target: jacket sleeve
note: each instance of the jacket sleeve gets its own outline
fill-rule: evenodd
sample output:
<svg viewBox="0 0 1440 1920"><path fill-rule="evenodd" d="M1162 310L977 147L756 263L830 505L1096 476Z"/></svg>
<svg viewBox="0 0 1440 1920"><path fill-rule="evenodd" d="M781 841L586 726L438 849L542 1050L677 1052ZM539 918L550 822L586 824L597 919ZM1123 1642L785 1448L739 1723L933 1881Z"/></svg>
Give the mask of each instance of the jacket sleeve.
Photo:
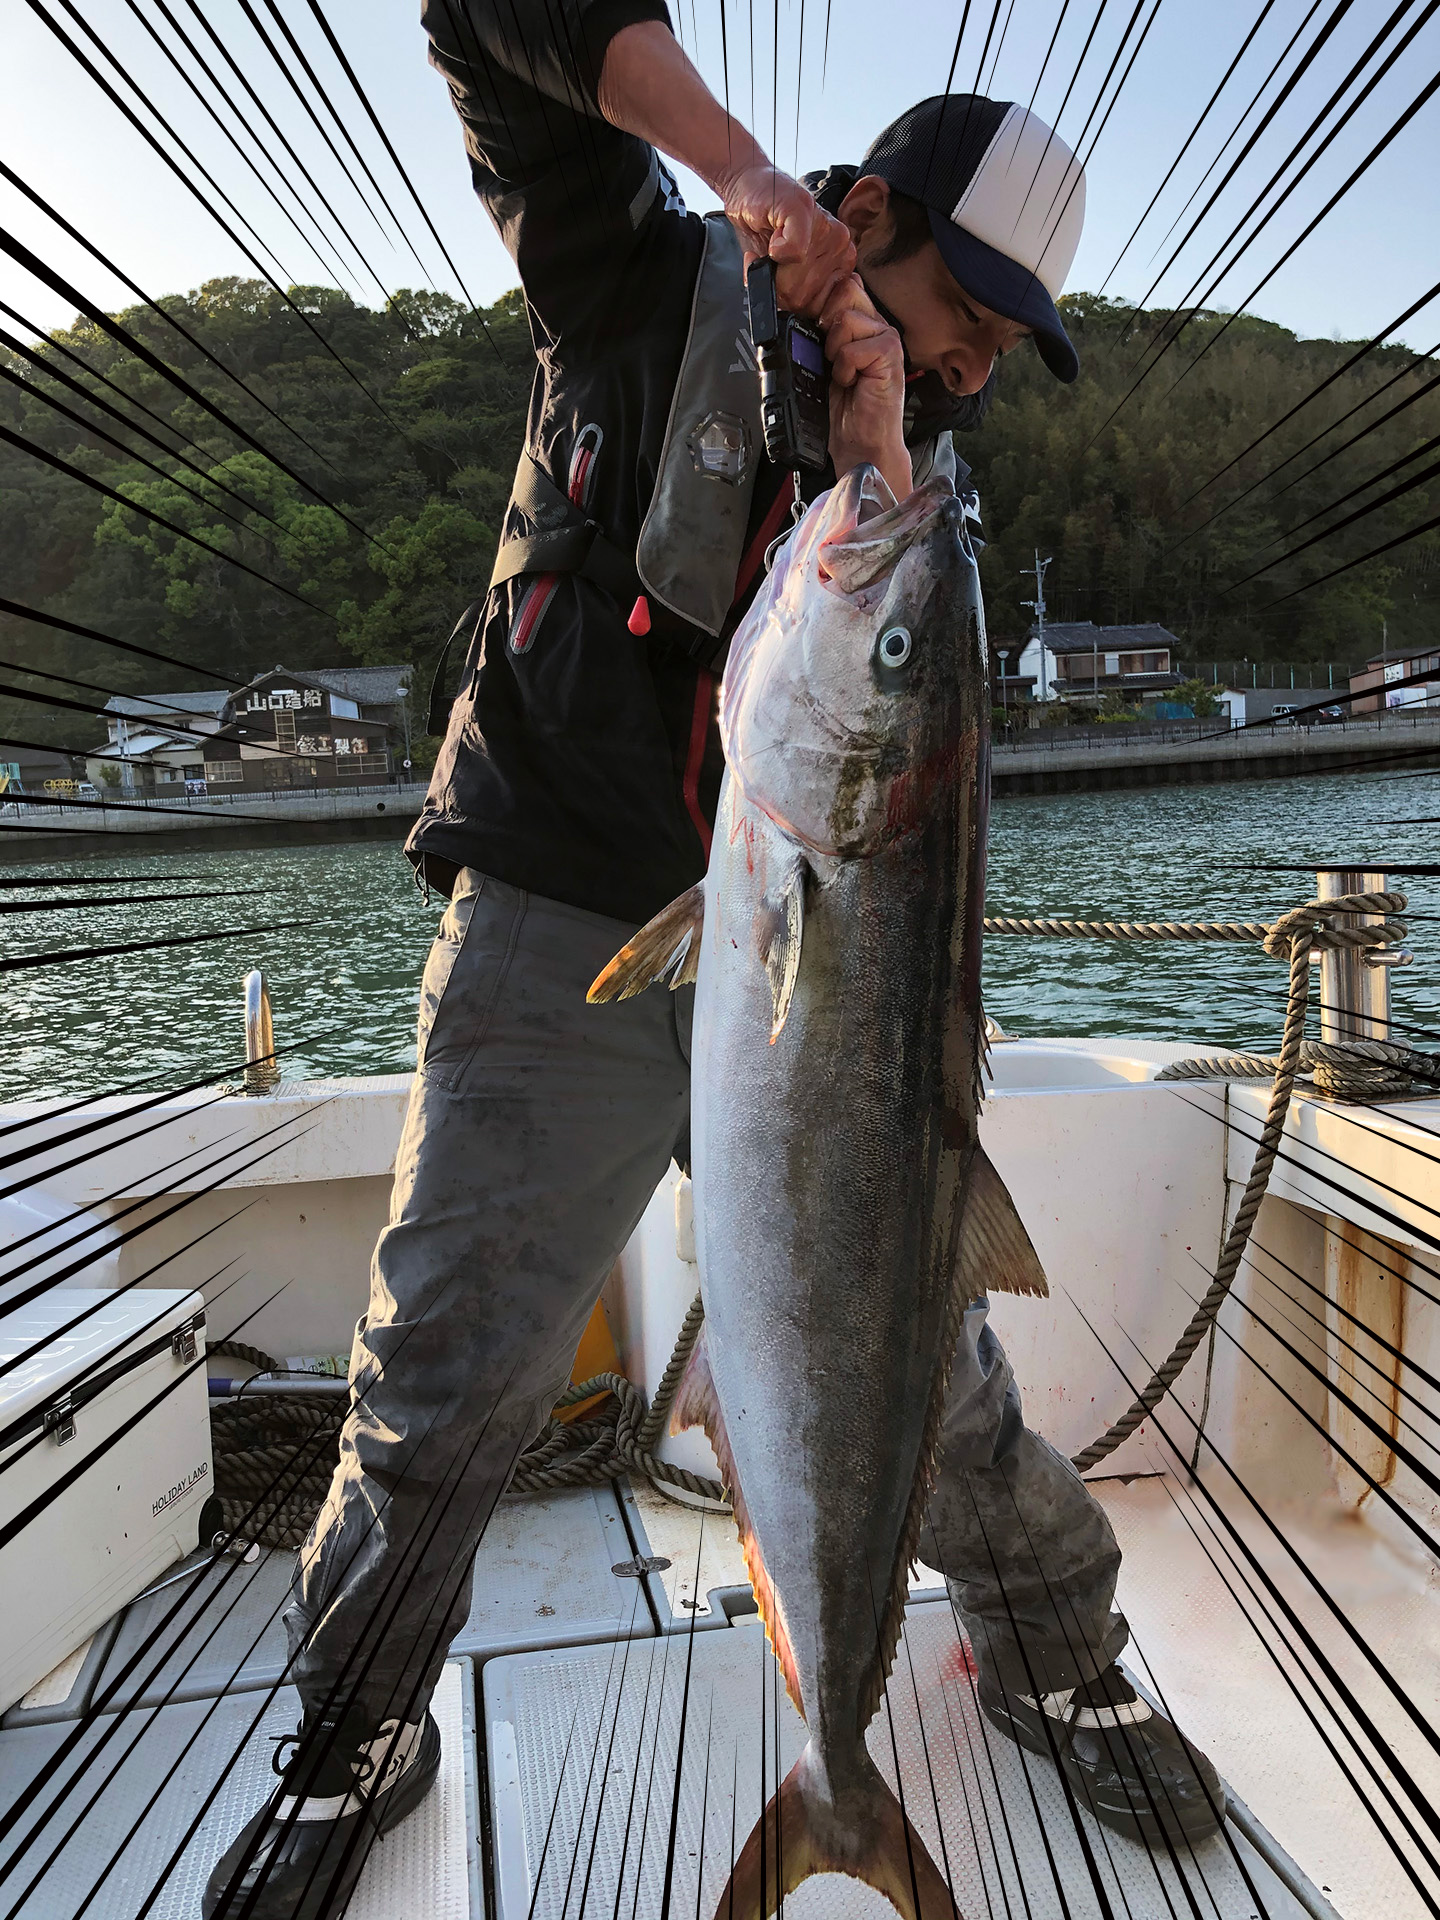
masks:
<svg viewBox="0 0 1440 1920"><path fill-rule="evenodd" d="M649 144L607 123L595 105L599 77L610 41L626 26L649 19L670 26L664 0L423 0L422 20L431 42L431 61L446 79L463 128L475 188L517 267L539 332L555 340L612 286L662 188L662 166ZM676 197L666 174L666 198Z"/></svg>

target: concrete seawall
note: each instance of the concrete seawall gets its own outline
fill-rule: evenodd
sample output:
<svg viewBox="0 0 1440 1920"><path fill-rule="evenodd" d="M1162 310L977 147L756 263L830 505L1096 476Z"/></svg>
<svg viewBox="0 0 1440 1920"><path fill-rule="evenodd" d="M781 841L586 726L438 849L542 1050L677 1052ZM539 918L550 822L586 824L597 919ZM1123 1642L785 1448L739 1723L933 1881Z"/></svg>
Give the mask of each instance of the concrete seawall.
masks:
<svg viewBox="0 0 1440 1920"><path fill-rule="evenodd" d="M416 785L348 790L147 802L145 810L117 806L87 807L0 804L0 863L38 863L97 853L116 858L125 853L239 848L346 840L403 838L419 814L426 788Z"/></svg>
<svg viewBox="0 0 1440 1920"><path fill-rule="evenodd" d="M992 791L997 795L1042 794L1243 780L1264 780L1346 771L1419 769L1440 765L1440 715L1414 720L1402 715L1324 727L1277 727L1192 738L1150 739L1138 737L1070 744L1047 741L1042 733L1017 745L995 744L992 757Z"/></svg>

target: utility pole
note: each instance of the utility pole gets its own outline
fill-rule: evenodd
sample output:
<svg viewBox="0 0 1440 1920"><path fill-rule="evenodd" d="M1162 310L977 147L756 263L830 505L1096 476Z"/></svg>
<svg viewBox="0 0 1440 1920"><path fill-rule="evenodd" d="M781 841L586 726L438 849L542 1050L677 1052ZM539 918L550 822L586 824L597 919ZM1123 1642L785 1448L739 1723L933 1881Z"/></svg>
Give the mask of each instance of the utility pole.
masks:
<svg viewBox="0 0 1440 1920"><path fill-rule="evenodd" d="M1046 606L1044 595L1044 576L1054 557L1049 555L1042 561L1037 548L1034 552L1034 565L1032 569L1021 569L1022 577L1033 576L1036 580L1036 597L1034 601L1020 603L1036 613L1035 630L1039 646L1039 697L1042 702L1050 700L1050 692L1046 662L1046 652L1044 639Z"/></svg>

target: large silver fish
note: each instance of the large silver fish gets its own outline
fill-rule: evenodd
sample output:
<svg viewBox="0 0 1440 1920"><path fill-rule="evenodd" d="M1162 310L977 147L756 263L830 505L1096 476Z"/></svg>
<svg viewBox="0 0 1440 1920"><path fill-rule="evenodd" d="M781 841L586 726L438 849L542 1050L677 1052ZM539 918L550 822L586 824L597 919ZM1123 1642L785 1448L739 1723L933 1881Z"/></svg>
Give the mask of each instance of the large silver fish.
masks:
<svg viewBox="0 0 1440 1920"><path fill-rule="evenodd" d="M676 1401L674 1426L703 1425L721 1463L760 1611L810 1743L779 1789L778 1845L774 1802L747 1841L716 1912L726 1920L766 1920L783 1894L817 1871L848 1872L882 1891L908 1920L953 1920L949 1887L867 1753L864 1739L893 1661L936 1457L946 1387L963 1308L986 1289L1044 1293L1044 1275L1007 1192L977 1141L983 1049L980 973L988 788L988 699L980 592L964 511L946 479L932 480L899 506L875 469L860 468L814 505L788 542L733 644L720 699L727 770L706 879L642 930L590 989L592 999L620 998L657 980L695 981L693 1128L696 1236L706 1321Z"/></svg>

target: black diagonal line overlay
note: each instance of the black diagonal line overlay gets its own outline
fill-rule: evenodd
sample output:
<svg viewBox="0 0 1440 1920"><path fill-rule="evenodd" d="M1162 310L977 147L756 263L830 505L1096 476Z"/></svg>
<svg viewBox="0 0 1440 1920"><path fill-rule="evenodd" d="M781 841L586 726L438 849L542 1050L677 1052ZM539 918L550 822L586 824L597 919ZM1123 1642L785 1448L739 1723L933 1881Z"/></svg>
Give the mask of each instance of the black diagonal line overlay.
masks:
<svg viewBox="0 0 1440 1920"><path fill-rule="evenodd" d="M135 0L126 0L126 6L263 189L309 253L319 258L315 240L305 233L288 207L213 105L164 35L160 33ZM166 0L154 0L172 34L248 134L257 151L275 167L262 142L194 42L166 4ZM316 218L279 168L275 175L287 189L333 263L339 279L354 279Z"/></svg>
<svg viewBox="0 0 1440 1920"><path fill-rule="evenodd" d="M640 1828L639 1844L636 1861L636 1875L631 1907L630 1920L636 1920L643 1876L645 1846L648 1840L650 1813L653 1798L661 1733L671 1645L676 1636L666 1634L661 1636L664 1646L661 1668L661 1683L647 1775L647 1787ZM618 1916L619 1899L617 1894L616 1920ZM637 1770L640 1757L637 1752Z"/></svg>
<svg viewBox="0 0 1440 1920"><path fill-rule="evenodd" d="M0 424L0 439L113 502L243 571L263 584L328 619L333 619L333 614L303 594L298 593L168 518L143 505L34 441Z"/></svg>
<svg viewBox="0 0 1440 1920"><path fill-rule="evenodd" d="M619 1920L629 1854L629 1850L647 1727L649 1726L649 1706L657 1655L662 1644L668 1647L668 1636L658 1636L650 1642L645 1691L643 1697L617 1875L612 1920ZM546 1849L542 1849L541 1859L526 1919L532 1920L539 1895ZM563 1765L546 1835L547 1848L557 1808L563 1775ZM654 1737L659 1737L659 1714L663 1707L665 1663L661 1660L662 1691L658 1703ZM637 1896L641 1859L637 1857Z"/></svg>
<svg viewBox="0 0 1440 1920"><path fill-rule="evenodd" d="M308 1127L287 1141L277 1142L249 1160L239 1162L207 1187L196 1189L184 1195L180 1201L138 1226L118 1235L105 1251L112 1251L178 1215L201 1198L222 1187L239 1173L262 1162L309 1131ZM11 1310L59 1287L64 1279L84 1270L96 1256L90 1253L58 1273L32 1285L8 1303ZM99 1308L89 1308L61 1327L48 1331L39 1343L40 1348L85 1322ZM0 1379L26 1361L37 1348L23 1350L0 1363ZM195 1171L208 1171L256 1143L252 1141L230 1149L205 1168L194 1170L187 1177L193 1177ZM290 1125L301 1116L294 1116L259 1136L262 1140ZM129 1291L139 1280L126 1283L119 1291Z"/></svg>
<svg viewBox="0 0 1440 1920"><path fill-rule="evenodd" d="M1202 1496L1288 1623L1411 1800L1424 1824L1440 1838L1440 1815L1353 1692L1238 1533L1202 1479L1192 1475L1192 1485ZM1321 1582L1208 1435L1201 1434L1205 1446L1328 1611L1365 1662L1428 1743L1435 1748L1438 1736L1326 1587ZM1071 1297L1075 1309L1122 1378L1128 1382L1126 1372L1081 1307ZM1148 1419L1177 1458L1183 1457L1153 1409ZM1198 1433L1198 1423L1182 1403L1173 1402ZM1120 1329L1144 1360L1144 1353L1124 1329ZM1440 1872L1440 1862L1431 1861Z"/></svg>
<svg viewBox="0 0 1440 1920"><path fill-rule="evenodd" d="M161 894L74 896L24 901L0 901L0 915L21 915L46 911L83 910L114 906L142 906L151 902L195 904L236 897L252 897L266 890L257 888L239 889L234 888L186 894Z"/></svg>
<svg viewBox="0 0 1440 1920"><path fill-rule="evenodd" d="M93 701L83 702L41 690L6 683L0 685L0 694L51 709L62 709L102 717L113 711L108 705L100 706ZM202 742L216 738L215 733L205 733L176 721L158 716L169 713L185 713L193 719L193 712L158 700L150 703L157 717L146 715L125 716L147 721L156 731ZM87 683L18 662L0 660L0 668L54 681L83 689ZM261 742L246 742L266 754L278 757L289 757L282 748ZM126 755L86 750L85 758L126 759ZM135 698L107 688L95 688L112 698Z"/></svg>
<svg viewBox="0 0 1440 1920"><path fill-rule="evenodd" d="M1178 1498L1168 1475L1161 1475L1162 1487L1270 1660L1354 1794L1373 1820L1379 1833L1418 1891L1432 1915L1440 1915L1440 1911L1390 1827L1370 1800L1333 1738L1268 1639L1265 1627L1302 1672L1397 1819L1405 1825L1424 1855L1426 1851L1377 1767L1344 1722L1324 1700L1324 1694L1292 1640L1265 1611L1254 1586L1206 1520L1205 1527L1252 1598L1254 1612L1236 1590L1213 1551ZM1167 1711L1165 1696L1137 1642L1136 1648ZM1198 1502L1190 1501L1199 1516Z"/></svg>
<svg viewBox="0 0 1440 1920"><path fill-rule="evenodd" d="M1015 1743L1006 1743L1015 1747L1030 1802L1033 1818L1064 1920L1074 1920L1031 1775L1030 1760L1024 1748ZM967 1671L975 1714L986 1749L998 1807L1001 1813L1020 1885L1028 1920L1031 1912L1023 1871L1020 1864L998 1775L990 1745L991 1731L980 1704L975 1677L967 1658ZM936 1550L937 1566L945 1582L959 1645L963 1653L968 1652L966 1634L961 1622L939 1540L932 1532L931 1536ZM1054 1741L1051 1733L1052 1761L1059 1775L1068 1810L1078 1834L1082 1832L1072 1787L1060 1767ZM997 1679L1007 1700L1011 1696L1001 1665L997 1660L994 1664ZM1092 1859L1091 1876L1098 1881L1098 1874ZM988 1642L990 1637L988 1623L982 1620ZM1034 1698L1041 1696L1036 1684ZM989 1556L994 1564L993 1551Z"/></svg>
<svg viewBox="0 0 1440 1920"><path fill-rule="evenodd" d="M42 1769L40 1775L30 1784L7 1816L7 1823L13 1823L14 1818L31 1804L37 1796L39 1790L55 1773L59 1765L79 1741L90 1721L96 1717L113 1698L148 1650L152 1646L181 1609L190 1592L194 1591L193 1583L168 1611L162 1621L147 1639L107 1689L104 1695L93 1703L86 1718ZM165 1881L198 1828L202 1819L211 1806L232 1769L237 1764L246 1744L257 1728L281 1688L286 1682L293 1660L293 1656L286 1663L279 1679L270 1688L266 1690L258 1711L244 1737L237 1746L236 1754L224 1769L192 1821L190 1826L169 1860L164 1865L152 1891L136 1920L142 1920L142 1916L149 1912ZM33 1838L46 1823L59 1803L73 1791L76 1783L95 1757L93 1752L86 1760L73 1778L62 1783L57 1800L48 1808L42 1812L30 1833L21 1843L22 1849L26 1841ZM174 1774L175 1770L213 1712L218 1709L222 1695L214 1701L167 1775L165 1781L161 1783L163 1788ZM251 1646L242 1658L247 1658L279 1610L286 1603L283 1599L262 1624ZM379 1516L388 1502L388 1494L379 1503L375 1514L367 1525L367 1530L378 1522ZM190 1669L188 1663L160 1705L167 1704L173 1695L174 1689L183 1681L184 1673ZM390 1578L377 1606L383 1603L399 1572L399 1568ZM415 1443L417 1448L423 1445L429 1434L433 1422L433 1418ZM173 1647L163 1650L154 1671L159 1671L160 1667L173 1651ZM261 1507L269 1496L268 1491L249 1509L252 1515ZM232 1577L237 1569L239 1563L233 1563L222 1577L222 1583ZM288 1465L271 1481L271 1488L275 1487L289 1469ZM189 1630L188 1622L182 1628L174 1646L178 1646ZM109 1738L110 1734L120 1723L122 1716L118 1716L112 1728L102 1737L101 1745ZM306 1441L292 1457L292 1463L310 1442ZM442 1489L437 1486L436 1493L432 1496L431 1505L438 1499ZM441 1508L441 1518L449 1505L449 1496ZM332 1436L326 1430L320 1437L328 1441ZM16 1909L12 1909L6 1920L13 1920ZM197 1581L202 1578L205 1570L201 1569L197 1574ZM83 1818L88 1809L83 1809L79 1817ZM22 1902L30 1889L21 1895ZM363 1401L364 1395L360 1394L356 1398ZM69 1830L73 1833L78 1821ZM347 1660L346 1667L347 1672L350 1664ZM408 1336L402 1338L401 1346ZM327 1699L326 1706L330 1705L331 1701ZM332 1688L332 1699L336 1690ZM104 1792L103 1783L99 1791ZM439 1417L438 1409L434 1419ZM70 1833L64 1837L68 1841ZM342 1672L341 1681L345 1678ZM6 1830L0 1826L0 1831ZM486 1427L489 1423L487 1418Z"/></svg>
<svg viewBox="0 0 1440 1920"><path fill-rule="evenodd" d="M230 679L224 674L155 650L149 649L42 610L30 607L5 597L0 597L0 612L104 645L128 652L218 681L233 690L239 688L241 683Z"/></svg>
<svg viewBox="0 0 1440 1920"><path fill-rule="evenodd" d="M935 1665L936 1683L950 1736L957 1780L960 1786L989 1920L996 1920L994 1902L991 1894L984 1851L975 1817L974 1805L959 1748L942 1666L937 1656ZM998 1887L1007 1920L1013 1920L1013 1910L981 1782L967 1723L966 1732L980 1805L991 1856L994 1862Z"/></svg>
<svg viewBox="0 0 1440 1920"><path fill-rule="evenodd" d="M578 1912L583 1917L601 1837L603 1810L609 1783L630 1657L635 1644L634 1629L644 1580L637 1576L636 1589L624 1643L624 1652L617 1684L614 1710L604 1764L601 1770L590 1846L581 1888ZM576 1859L583 1841L583 1821L576 1840ZM602 1732L605 1718L603 1703L599 1725Z"/></svg>
<svg viewBox="0 0 1440 1920"><path fill-rule="evenodd" d="M45 11L44 0L25 0L27 4L149 146L240 250L332 360L342 369L393 429L401 431L381 402L254 251L126 102L62 26ZM72 0L56 1L128 84L183 153L197 173L203 177L267 253L273 254L189 147L120 64L102 38L86 22Z"/></svg>
<svg viewBox="0 0 1440 1920"><path fill-rule="evenodd" d="M223 427L289 477L309 495L345 519L343 511L249 431L235 417L204 394L141 339L90 300L8 230L0 229L0 249L31 275L102 329L120 346L177 389ZM230 369L168 310L158 303L0 158L0 177L7 181L198 352L333 471L333 465L312 443ZM370 538L363 528L347 520L368 542Z"/></svg>
<svg viewBox="0 0 1440 1920"><path fill-rule="evenodd" d="M21 956L0 960L0 972L16 971L166 948L196 945L213 941L253 936L257 934L314 926L314 921L286 921L249 927L221 929L210 932L70 950L56 953Z"/></svg>
<svg viewBox="0 0 1440 1920"><path fill-rule="evenodd" d="M251 501L197 463L169 445L141 423L128 418L122 411L47 359L44 353L27 345L7 329L0 329L0 344L23 357L48 380L68 390L199 477L209 487L228 496L248 513L256 514L279 529L279 523L267 508ZM230 518L236 518L166 470L154 465L120 441L56 401L42 388L6 369L6 379L80 425L87 433L99 435L130 458L139 460L166 479L182 487L207 506L215 505Z"/></svg>

